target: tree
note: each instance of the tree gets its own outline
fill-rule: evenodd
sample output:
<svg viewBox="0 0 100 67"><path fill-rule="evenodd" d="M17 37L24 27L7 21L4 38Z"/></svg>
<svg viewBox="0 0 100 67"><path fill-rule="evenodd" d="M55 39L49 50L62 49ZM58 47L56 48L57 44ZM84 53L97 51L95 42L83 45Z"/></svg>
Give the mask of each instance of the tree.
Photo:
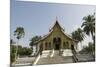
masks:
<svg viewBox="0 0 100 67"><path fill-rule="evenodd" d="M72 37L73 39L78 41L78 44L80 41L80 43L84 40L84 36L85 36L82 30L80 29L82 28L78 28L76 31L72 32ZM82 48L82 43L81 46Z"/></svg>
<svg viewBox="0 0 100 67"><path fill-rule="evenodd" d="M89 37L91 33L91 35L93 40L94 47L92 48L92 52L94 50L95 50L95 18L95 13L92 15L90 15L83 17L83 22L81 26L82 28L83 26L83 30ZM95 57L94 53L95 55L95 51L94 52L93 53L94 58Z"/></svg>
<svg viewBox="0 0 100 67"><path fill-rule="evenodd" d="M22 49L26 49L25 50L24 54L28 56L30 56L32 54L33 50L30 48L24 48Z"/></svg>
<svg viewBox="0 0 100 67"><path fill-rule="evenodd" d="M81 26L82 27L84 32L85 32L89 37L91 33L93 41L94 45L95 43L95 14L91 15L90 15L83 17L83 22Z"/></svg>
<svg viewBox="0 0 100 67"><path fill-rule="evenodd" d="M32 54L33 50L30 48L26 47L18 46L18 55L21 56L28 56Z"/></svg>
<svg viewBox="0 0 100 67"><path fill-rule="evenodd" d="M24 37L25 34L24 29L23 27L17 27L17 28L14 32L14 36L16 36L17 41L18 39L17 45L19 45L19 40ZM16 61L17 56L18 46L16 46L16 50L15 57L16 55L15 59Z"/></svg>
<svg viewBox="0 0 100 67"><path fill-rule="evenodd" d="M30 41L29 45L30 45L32 50L35 51L37 50L37 48L36 44L37 46L37 42L41 39L41 36L33 36ZM36 47L35 49L33 49L33 46Z"/></svg>
<svg viewBox="0 0 100 67"><path fill-rule="evenodd" d="M37 44L35 43L41 39L41 36L35 36L31 38L29 46L30 45L32 48L34 44L35 45Z"/></svg>
<svg viewBox="0 0 100 67"><path fill-rule="evenodd" d="M10 61L11 63L15 61L15 57L16 47L15 45L10 44Z"/></svg>

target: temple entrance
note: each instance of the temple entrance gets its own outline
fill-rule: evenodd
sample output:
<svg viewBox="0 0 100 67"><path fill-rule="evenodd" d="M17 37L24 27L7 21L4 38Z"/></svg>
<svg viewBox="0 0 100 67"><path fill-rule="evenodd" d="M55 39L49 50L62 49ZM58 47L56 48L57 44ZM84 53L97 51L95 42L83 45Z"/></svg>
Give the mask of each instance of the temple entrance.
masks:
<svg viewBox="0 0 100 67"><path fill-rule="evenodd" d="M55 50L59 50L59 44L55 44Z"/></svg>
<svg viewBox="0 0 100 67"><path fill-rule="evenodd" d="M55 50L59 50L60 48L61 42L61 38L59 37L53 39L54 48Z"/></svg>

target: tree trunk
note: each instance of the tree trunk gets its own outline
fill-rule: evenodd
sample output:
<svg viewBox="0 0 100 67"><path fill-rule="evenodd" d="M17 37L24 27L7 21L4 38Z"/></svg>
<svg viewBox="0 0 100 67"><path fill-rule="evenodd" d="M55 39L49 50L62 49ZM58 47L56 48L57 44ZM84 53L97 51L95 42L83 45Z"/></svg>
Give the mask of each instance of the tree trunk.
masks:
<svg viewBox="0 0 100 67"><path fill-rule="evenodd" d="M16 48L15 57L15 62L16 62L18 50L19 39L17 42Z"/></svg>
<svg viewBox="0 0 100 67"><path fill-rule="evenodd" d="M92 38L93 42L92 51L93 56L95 59L95 35L92 34Z"/></svg>

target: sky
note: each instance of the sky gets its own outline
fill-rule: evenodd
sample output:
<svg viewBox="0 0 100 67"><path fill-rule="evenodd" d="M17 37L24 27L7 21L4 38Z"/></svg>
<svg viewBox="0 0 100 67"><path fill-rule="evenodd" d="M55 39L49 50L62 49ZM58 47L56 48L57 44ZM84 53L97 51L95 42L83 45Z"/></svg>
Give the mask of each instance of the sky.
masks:
<svg viewBox="0 0 100 67"><path fill-rule="evenodd" d="M35 2L23 1L11 0L10 13L11 14L10 17L10 21L11 25L10 29L11 35L11 40L12 38L15 42L16 40L16 39L13 34L16 29L16 28L20 26L24 28L25 32L25 37L20 40L20 44L23 46L27 46L28 48L30 40L33 36L40 35L42 36L48 33L50 28L52 27L56 20L56 16L57 18L57 19L60 25L65 29L65 33L70 34L75 30L80 27L83 21L82 19L85 15L86 16L90 14L93 14L96 10L95 6L93 5L87 5L71 4L63 4L51 3ZM88 45L86 44L90 41L92 41L91 37L86 36L83 42L81 43L84 45Z"/></svg>

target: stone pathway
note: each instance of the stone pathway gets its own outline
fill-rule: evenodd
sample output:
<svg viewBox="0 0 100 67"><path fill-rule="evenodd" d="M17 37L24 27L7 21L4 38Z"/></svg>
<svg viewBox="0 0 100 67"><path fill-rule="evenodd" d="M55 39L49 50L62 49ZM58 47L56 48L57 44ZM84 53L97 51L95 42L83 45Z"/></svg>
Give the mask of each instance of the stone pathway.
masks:
<svg viewBox="0 0 100 67"><path fill-rule="evenodd" d="M35 57L22 57L24 58L19 58L17 59L15 64L12 64L12 67L23 66L28 66L32 65L32 64L34 61Z"/></svg>
<svg viewBox="0 0 100 67"><path fill-rule="evenodd" d="M86 62L95 61L95 60L92 55L88 54L77 54L78 62Z"/></svg>

